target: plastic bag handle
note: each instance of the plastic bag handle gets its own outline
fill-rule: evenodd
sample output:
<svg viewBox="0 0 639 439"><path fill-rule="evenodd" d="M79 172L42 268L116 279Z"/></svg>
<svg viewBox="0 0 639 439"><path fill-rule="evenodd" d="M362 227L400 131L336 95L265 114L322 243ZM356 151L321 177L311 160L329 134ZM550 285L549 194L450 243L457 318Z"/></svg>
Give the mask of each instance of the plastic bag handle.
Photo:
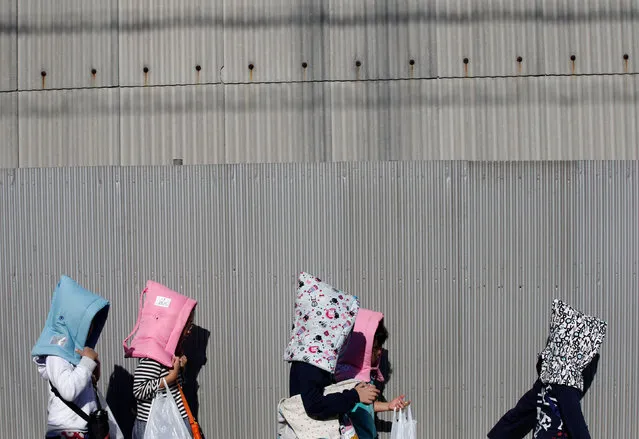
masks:
<svg viewBox="0 0 639 439"><path fill-rule="evenodd" d="M135 325L132 331L128 336L123 342L123 347L128 351L129 347L127 343L136 332L138 330L140 323L143 300L147 292L147 288L145 288L140 294L138 310L138 317Z"/></svg>
<svg viewBox="0 0 639 439"><path fill-rule="evenodd" d="M177 406L179 407L178 403L173 393L170 389L168 384L165 378L162 378L162 380L164 384L164 390L165 390L167 394L169 394Z"/></svg>
<svg viewBox="0 0 639 439"><path fill-rule="evenodd" d="M398 411L399 418L398 423L402 425L407 423L408 421L406 410L407 409L401 408Z"/></svg>

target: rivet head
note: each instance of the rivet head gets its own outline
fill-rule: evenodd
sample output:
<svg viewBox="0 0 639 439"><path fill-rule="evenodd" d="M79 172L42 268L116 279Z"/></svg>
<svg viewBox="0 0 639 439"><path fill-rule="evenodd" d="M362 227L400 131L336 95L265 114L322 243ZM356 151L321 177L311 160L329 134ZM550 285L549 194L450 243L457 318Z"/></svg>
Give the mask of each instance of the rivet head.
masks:
<svg viewBox="0 0 639 439"><path fill-rule="evenodd" d="M253 70L254 68L254 63L253 65L252 63L248 65L249 70Z"/></svg>
<svg viewBox="0 0 639 439"><path fill-rule="evenodd" d="M575 61L576 60L576 56L575 55L571 55L570 59L572 60L570 61Z"/></svg>
<svg viewBox="0 0 639 439"><path fill-rule="evenodd" d="M629 56L627 53L623 55L623 59L626 60L630 59L629 58Z"/></svg>
<svg viewBox="0 0 639 439"><path fill-rule="evenodd" d="M199 72L202 69L200 65L196 65L195 68L195 70Z"/></svg>
<svg viewBox="0 0 639 439"><path fill-rule="evenodd" d="M41 76L44 77L47 75L46 71L41 71Z"/></svg>
<svg viewBox="0 0 639 439"><path fill-rule="evenodd" d="M143 69L144 74L145 73L148 73L149 72L149 68L145 66Z"/></svg>
<svg viewBox="0 0 639 439"><path fill-rule="evenodd" d="M517 58L517 62L519 63L523 62L523 58L522 56L518 56Z"/></svg>
<svg viewBox="0 0 639 439"><path fill-rule="evenodd" d="M306 69L308 67L308 63L307 62L303 62L302 64L302 68Z"/></svg>
<svg viewBox="0 0 639 439"><path fill-rule="evenodd" d="M468 58L464 58L463 61L464 64L468 64L469 63L469 59Z"/></svg>
<svg viewBox="0 0 639 439"><path fill-rule="evenodd" d="M356 67L361 67L362 63L361 61L357 60L355 63Z"/></svg>
<svg viewBox="0 0 639 439"><path fill-rule="evenodd" d="M409 61L409 65L413 66L414 64L415 66L415 61L414 59L410 59Z"/></svg>

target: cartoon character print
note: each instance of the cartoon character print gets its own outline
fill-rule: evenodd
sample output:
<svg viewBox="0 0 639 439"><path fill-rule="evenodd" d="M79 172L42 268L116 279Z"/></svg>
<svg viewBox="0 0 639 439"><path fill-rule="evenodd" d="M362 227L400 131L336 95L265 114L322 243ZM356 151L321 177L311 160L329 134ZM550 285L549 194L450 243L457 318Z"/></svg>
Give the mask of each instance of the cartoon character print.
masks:
<svg viewBox="0 0 639 439"><path fill-rule="evenodd" d="M284 356L285 361L303 361L333 373L335 368L339 351L342 347L351 331L359 308L359 303L356 297L347 294L327 284L316 277L306 273L301 273L299 277L299 285L294 308L294 321L292 326L291 337Z"/></svg>
<svg viewBox="0 0 639 439"><path fill-rule="evenodd" d="M582 372L599 350L606 334L607 324L598 318L586 315L576 310L559 300L553 302L550 334L547 345L541 353L542 361L540 377L543 384L562 384L583 390L583 379Z"/></svg>

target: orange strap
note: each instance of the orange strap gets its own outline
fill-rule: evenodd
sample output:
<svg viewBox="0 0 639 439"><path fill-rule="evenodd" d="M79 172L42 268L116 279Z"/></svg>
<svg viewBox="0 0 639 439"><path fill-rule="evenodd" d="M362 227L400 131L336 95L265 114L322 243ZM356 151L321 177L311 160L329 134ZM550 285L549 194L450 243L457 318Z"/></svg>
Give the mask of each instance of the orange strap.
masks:
<svg viewBox="0 0 639 439"><path fill-rule="evenodd" d="M194 439L203 439L199 426L197 422L193 416L185 396L181 387L178 382L177 386L182 399L185 410L189 419L189 423L190 423Z"/></svg>

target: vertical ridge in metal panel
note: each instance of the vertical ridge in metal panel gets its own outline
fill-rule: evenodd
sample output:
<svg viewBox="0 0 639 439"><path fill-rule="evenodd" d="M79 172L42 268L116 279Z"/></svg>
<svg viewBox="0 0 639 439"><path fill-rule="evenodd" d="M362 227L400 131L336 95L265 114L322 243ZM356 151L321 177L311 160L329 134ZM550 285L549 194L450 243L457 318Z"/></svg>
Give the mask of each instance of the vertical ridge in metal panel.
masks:
<svg viewBox="0 0 639 439"><path fill-rule="evenodd" d="M18 123L18 92L11 93L0 93L0 133L2 133L3 143L0 147L0 168L17 168L19 164Z"/></svg>

